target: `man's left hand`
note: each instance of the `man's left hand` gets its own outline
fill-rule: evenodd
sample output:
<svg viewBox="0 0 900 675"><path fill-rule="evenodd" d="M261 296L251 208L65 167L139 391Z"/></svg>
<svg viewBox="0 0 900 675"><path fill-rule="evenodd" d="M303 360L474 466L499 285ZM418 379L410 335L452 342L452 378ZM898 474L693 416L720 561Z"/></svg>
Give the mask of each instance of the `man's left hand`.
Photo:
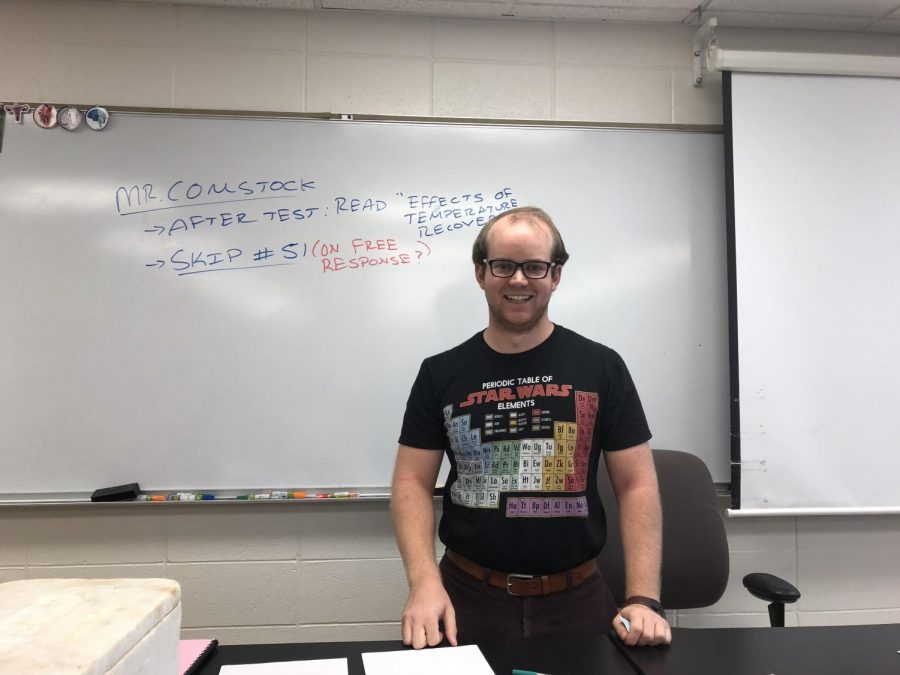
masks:
<svg viewBox="0 0 900 675"><path fill-rule="evenodd" d="M636 603L623 608L613 621L613 626L620 639L628 646L653 646L670 644L672 639L671 628L665 619L648 607ZM626 618L630 623L630 630L626 630L622 617Z"/></svg>

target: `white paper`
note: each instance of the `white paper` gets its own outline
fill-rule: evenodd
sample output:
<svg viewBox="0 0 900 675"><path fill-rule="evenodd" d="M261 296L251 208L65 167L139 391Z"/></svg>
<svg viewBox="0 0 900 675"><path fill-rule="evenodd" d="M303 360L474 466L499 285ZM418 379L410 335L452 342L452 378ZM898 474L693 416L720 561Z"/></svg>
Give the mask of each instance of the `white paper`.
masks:
<svg viewBox="0 0 900 675"><path fill-rule="evenodd" d="M362 657L366 675L438 675L459 675L463 672L467 675L495 675L477 646L468 646L415 650L363 653Z"/></svg>
<svg viewBox="0 0 900 675"><path fill-rule="evenodd" d="M237 665L225 665L219 670L220 675L348 675L347 658L339 659L328 659Z"/></svg>

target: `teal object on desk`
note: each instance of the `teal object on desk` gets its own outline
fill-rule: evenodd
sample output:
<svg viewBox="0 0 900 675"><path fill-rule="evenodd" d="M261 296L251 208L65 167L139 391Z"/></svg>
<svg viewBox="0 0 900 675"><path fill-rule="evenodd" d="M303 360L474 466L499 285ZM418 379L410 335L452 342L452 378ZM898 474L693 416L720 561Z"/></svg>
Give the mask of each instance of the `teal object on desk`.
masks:
<svg viewBox="0 0 900 675"><path fill-rule="evenodd" d="M547 674L538 673L534 671L518 669L512 669L512 675L545 675Z"/></svg>

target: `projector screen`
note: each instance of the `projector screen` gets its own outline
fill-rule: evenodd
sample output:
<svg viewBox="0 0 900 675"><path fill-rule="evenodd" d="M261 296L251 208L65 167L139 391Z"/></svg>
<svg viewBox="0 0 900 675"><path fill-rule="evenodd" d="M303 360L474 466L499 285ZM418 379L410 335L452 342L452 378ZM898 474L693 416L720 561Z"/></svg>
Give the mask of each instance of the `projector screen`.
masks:
<svg viewBox="0 0 900 675"><path fill-rule="evenodd" d="M748 73L725 73L726 134L731 133L733 199L729 198L732 271L731 289L732 393L739 406L739 417L733 416L733 506L743 511L900 512L900 452L895 424L900 402L900 79Z"/></svg>

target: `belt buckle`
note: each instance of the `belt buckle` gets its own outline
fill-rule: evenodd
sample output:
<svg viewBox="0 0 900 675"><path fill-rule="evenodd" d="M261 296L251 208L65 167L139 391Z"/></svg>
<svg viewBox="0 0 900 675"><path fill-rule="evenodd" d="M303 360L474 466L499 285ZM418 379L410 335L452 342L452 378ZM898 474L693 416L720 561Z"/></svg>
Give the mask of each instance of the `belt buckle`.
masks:
<svg viewBox="0 0 900 675"><path fill-rule="evenodd" d="M532 581L537 578L535 575L510 573L506 575L506 589L508 594L515 597L527 597L523 595L513 592L511 585L512 579L517 579L525 581Z"/></svg>

